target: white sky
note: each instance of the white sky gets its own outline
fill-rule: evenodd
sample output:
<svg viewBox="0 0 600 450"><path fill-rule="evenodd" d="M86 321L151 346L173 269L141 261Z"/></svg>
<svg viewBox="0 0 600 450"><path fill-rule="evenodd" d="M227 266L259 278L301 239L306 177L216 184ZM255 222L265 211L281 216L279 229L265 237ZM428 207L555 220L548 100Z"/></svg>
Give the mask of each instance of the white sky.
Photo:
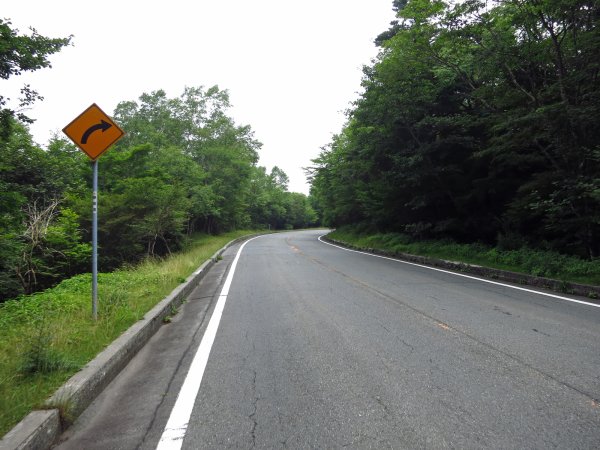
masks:
<svg viewBox="0 0 600 450"><path fill-rule="evenodd" d="M249 124L262 144L259 164L270 168L276 164L290 176L290 191L309 193L303 169L344 125L344 112L360 90L361 70L378 52L372 40L394 20L391 0L171 0L167 2L128 0L123 1L107 0L96 2L65 0L2 0L0 15L10 20L20 32L29 34L29 26L48 37L64 37L74 34L74 44L51 57L52 68L0 81L2 93L16 98L12 91L27 82L44 97L27 114L37 120L31 127L35 140L44 146L52 133L60 130L92 103L96 103L110 115L120 101L135 100L143 93L164 89L170 97L178 97L186 86L218 86L229 91L232 108L229 113L239 125Z"/></svg>

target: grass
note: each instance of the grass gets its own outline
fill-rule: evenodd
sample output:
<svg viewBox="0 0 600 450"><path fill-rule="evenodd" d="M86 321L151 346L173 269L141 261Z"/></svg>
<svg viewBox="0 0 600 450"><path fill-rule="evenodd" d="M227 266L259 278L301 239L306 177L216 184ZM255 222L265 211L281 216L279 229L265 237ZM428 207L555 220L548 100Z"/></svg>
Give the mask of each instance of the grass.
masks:
<svg viewBox="0 0 600 450"><path fill-rule="evenodd" d="M6 433L33 409L43 406L44 401L62 384L153 307L226 243L250 232L238 231L216 236L196 235L185 250L164 259L149 259L136 266L109 273L100 273L98 278L99 294L98 320L94 322L91 317L91 273L73 277L46 291L0 304L0 437Z"/></svg>
<svg viewBox="0 0 600 450"><path fill-rule="evenodd" d="M555 252L522 248L518 250L501 250L479 244L460 244L448 241L416 241L406 235L395 233L375 233L363 234L350 227L342 227L329 234L330 238L362 248L368 248L384 250L399 253L404 253L460 262L561 280L571 282L593 285L600 285L600 260L589 261Z"/></svg>

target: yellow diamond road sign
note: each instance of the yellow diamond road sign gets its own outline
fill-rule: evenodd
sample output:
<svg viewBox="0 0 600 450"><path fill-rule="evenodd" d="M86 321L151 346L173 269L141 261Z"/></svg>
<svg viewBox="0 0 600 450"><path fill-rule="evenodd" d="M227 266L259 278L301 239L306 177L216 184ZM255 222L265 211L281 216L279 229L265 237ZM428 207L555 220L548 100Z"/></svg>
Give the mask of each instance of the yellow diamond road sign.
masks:
<svg viewBox="0 0 600 450"><path fill-rule="evenodd" d="M90 159L95 160L111 146L121 138L124 134L123 130L107 115L94 103L63 129L63 131Z"/></svg>

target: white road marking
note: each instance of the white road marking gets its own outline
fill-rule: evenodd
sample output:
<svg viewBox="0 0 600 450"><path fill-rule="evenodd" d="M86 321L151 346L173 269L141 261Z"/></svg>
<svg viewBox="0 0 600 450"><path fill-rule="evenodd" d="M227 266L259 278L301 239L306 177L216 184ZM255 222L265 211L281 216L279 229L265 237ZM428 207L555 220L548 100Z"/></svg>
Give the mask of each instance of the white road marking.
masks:
<svg viewBox="0 0 600 450"><path fill-rule="evenodd" d="M503 283L497 282L482 278L471 276L450 271L433 267L410 262L371 253L350 249L327 242L323 241L321 238L326 235L322 235L317 238L320 242L346 251L353 252L388 260L423 268L444 273L492 284L510 288L513 289L527 292L571 302L577 303L600 308L600 304L596 304L566 297L516 286Z"/></svg>
<svg viewBox="0 0 600 450"><path fill-rule="evenodd" d="M212 346L214 342L238 261L243 250L247 243L261 236L257 236L243 243L238 251L229 271L228 275L221 291L216 305L199 347L196 353L181 389L157 447L157 450L179 450L182 445L207 363Z"/></svg>

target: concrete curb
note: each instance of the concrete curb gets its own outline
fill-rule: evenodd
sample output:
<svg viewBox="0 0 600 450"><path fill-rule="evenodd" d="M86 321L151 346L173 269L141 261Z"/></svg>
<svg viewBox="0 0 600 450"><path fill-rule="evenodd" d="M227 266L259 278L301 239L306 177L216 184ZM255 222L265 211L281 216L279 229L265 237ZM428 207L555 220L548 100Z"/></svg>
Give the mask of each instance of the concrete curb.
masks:
<svg viewBox="0 0 600 450"><path fill-rule="evenodd" d="M58 410L52 409L53 410L33 411L14 427L10 432L5 435L0 444L0 449L44 449L49 448L60 434L61 430L61 424Z"/></svg>
<svg viewBox="0 0 600 450"><path fill-rule="evenodd" d="M539 288L552 290L558 293L569 294L587 297L587 301L591 303L600 303L597 298L600 298L600 286L587 285L562 281L519 273L458 262L443 260L397 252L394 252L370 248L365 248L339 241L323 236L321 239L327 242L343 247L351 249L393 258L414 263L436 267L491 279L495 281L502 281L522 285L527 285Z"/></svg>
<svg viewBox="0 0 600 450"><path fill-rule="evenodd" d="M134 324L56 391L46 403L47 409L32 411L0 440L0 450L49 449L67 427L78 417L129 362L163 324L163 319L172 313L172 309L180 305L197 285L226 249L235 244L257 235L249 235L232 240L214 254L209 260L205 262L181 284L146 314L144 318Z"/></svg>

